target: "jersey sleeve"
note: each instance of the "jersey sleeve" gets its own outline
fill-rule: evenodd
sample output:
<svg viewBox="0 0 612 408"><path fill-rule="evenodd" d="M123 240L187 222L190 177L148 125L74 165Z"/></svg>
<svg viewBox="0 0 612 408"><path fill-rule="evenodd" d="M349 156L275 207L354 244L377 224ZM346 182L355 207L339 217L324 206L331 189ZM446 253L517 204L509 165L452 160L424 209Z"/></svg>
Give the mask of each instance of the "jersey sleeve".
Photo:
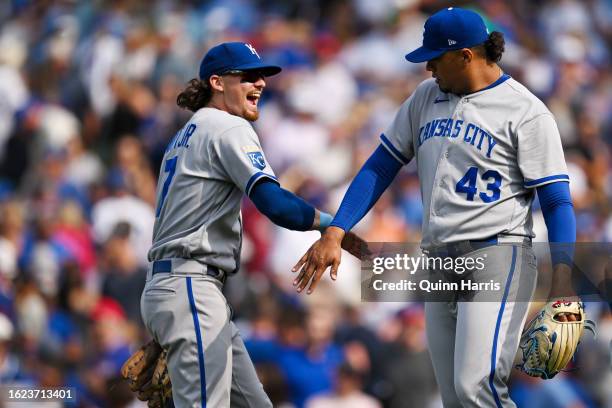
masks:
<svg viewBox="0 0 612 408"><path fill-rule="evenodd" d="M217 156L224 171L231 181L248 195L256 182L263 178L268 178L276 182L278 181L273 171L266 159L255 131L249 126L237 126L225 132L218 137L213 144Z"/></svg>
<svg viewBox="0 0 612 408"><path fill-rule="evenodd" d="M403 103L389 127L381 134L380 138L382 144L396 160L403 165L407 164L414 156L414 149L413 138L414 134L413 123L416 123L412 116L415 93L410 98Z"/></svg>
<svg viewBox="0 0 612 408"><path fill-rule="evenodd" d="M554 182L561 181L569 182L569 178L559 132L552 114L545 113L537 116L521 125L517 130L518 152L518 163L524 179L524 187L533 188Z"/></svg>

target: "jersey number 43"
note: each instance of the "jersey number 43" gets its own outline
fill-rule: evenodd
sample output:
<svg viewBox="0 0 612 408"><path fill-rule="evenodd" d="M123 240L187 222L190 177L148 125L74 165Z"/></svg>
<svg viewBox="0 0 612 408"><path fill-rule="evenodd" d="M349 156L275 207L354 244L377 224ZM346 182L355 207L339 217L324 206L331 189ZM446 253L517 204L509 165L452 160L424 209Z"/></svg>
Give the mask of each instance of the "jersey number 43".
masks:
<svg viewBox="0 0 612 408"><path fill-rule="evenodd" d="M494 170L486 170L480 178L484 181L488 182L486 185L486 192L482 191L478 195L483 202L488 203L494 202L500 198L500 189L502 178L498 172ZM470 167L463 177L457 182L455 190L457 193L466 194L467 201L474 201L475 196L478 191L476 186L478 175L478 167Z"/></svg>

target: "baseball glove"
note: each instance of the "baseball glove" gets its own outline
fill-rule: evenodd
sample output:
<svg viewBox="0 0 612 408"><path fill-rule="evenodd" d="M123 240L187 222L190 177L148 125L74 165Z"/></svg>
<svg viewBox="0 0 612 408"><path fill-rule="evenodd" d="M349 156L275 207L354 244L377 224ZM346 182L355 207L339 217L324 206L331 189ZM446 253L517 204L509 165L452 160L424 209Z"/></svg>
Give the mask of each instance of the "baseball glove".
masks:
<svg viewBox="0 0 612 408"><path fill-rule="evenodd" d="M172 398L172 391L170 379L168 372L166 358L167 353L156 341L152 340L133 353L123 365L121 371L122 376L129 381L129 386L131 390L137 394L137 398L142 401L147 401L149 408L162 408L168 400Z"/></svg>
<svg viewBox="0 0 612 408"><path fill-rule="evenodd" d="M528 375L545 379L551 379L559 372L563 370L574 355L585 328L595 333L595 325L593 321L587 319L582 302L559 299L554 299L549 302L544 307L527 326L521 337L520 346L522 353L522 363L516 366ZM558 316L563 313L577 314L576 321L560 321Z"/></svg>

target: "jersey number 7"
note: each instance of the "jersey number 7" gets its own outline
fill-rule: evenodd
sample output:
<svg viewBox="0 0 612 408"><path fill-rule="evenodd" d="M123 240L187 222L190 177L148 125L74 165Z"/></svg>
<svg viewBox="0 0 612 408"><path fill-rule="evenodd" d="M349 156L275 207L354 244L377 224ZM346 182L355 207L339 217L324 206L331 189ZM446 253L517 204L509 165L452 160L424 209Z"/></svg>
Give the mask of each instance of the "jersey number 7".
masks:
<svg viewBox="0 0 612 408"><path fill-rule="evenodd" d="M163 185L161 195L156 211L156 219L160 215L163 204L168 193L169 187L176 170L176 166L178 155L172 158L165 161L164 170L165 173L169 173Z"/></svg>
<svg viewBox="0 0 612 408"><path fill-rule="evenodd" d="M480 191L479 196L482 201L486 203L494 202L500 198L500 189L502 178L500 174L494 170L488 170L482 174L481 179L484 181L488 181L492 179L492 181L487 184L486 189L492 194L488 194ZM468 201L473 201L474 197L477 192L476 181L477 183L478 167L470 167L463 177L457 182L455 191L458 193L465 193Z"/></svg>

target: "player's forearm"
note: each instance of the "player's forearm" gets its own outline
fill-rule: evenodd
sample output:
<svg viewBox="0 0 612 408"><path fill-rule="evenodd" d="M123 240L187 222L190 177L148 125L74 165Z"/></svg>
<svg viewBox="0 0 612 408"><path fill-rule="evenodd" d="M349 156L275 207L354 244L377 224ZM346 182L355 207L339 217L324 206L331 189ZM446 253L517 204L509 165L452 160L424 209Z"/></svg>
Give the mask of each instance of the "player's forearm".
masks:
<svg viewBox="0 0 612 408"><path fill-rule="evenodd" d="M313 230L324 230L330 223L332 219L331 215L317 210L309 204L299 197L288 191L281 188L278 184L267 181L263 181L253 187L250 197L253 202L260 212L267 216L273 223L287 229L302 231Z"/></svg>
<svg viewBox="0 0 612 408"><path fill-rule="evenodd" d="M553 287L564 288L571 288L571 267L565 263L556 263L553 268Z"/></svg>
<svg viewBox="0 0 612 408"><path fill-rule="evenodd" d="M564 264L571 265L573 260L574 248L576 237L576 222L569 190L569 184L565 182L557 182L542 186L537 188L538 195L542 209L543 214L548 231L548 240L550 244L551 254L553 265ZM554 273L562 280L562 272ZM561 271L565 269L554 268Z"/></svg>
<svg viewBox="0 0 612 408"><path fill-rule="evenodd" d="M553 271L552 284L550 295L553 298L570 296L574 293L571 279L574 250L576 235L576 223L568 183L564 182L555 182L537 188L538 195L546 225L547 225Z"/></svg>
<svg viewBox="0 0 612 408"><path fill-rule="evenodd" d="M359 222L378 200L382 194L393 180L402 166L381 144L365 163L352 182L344 197L340 207L331 225L339 228L345 231L349 231L353 226Z"/></svg>

